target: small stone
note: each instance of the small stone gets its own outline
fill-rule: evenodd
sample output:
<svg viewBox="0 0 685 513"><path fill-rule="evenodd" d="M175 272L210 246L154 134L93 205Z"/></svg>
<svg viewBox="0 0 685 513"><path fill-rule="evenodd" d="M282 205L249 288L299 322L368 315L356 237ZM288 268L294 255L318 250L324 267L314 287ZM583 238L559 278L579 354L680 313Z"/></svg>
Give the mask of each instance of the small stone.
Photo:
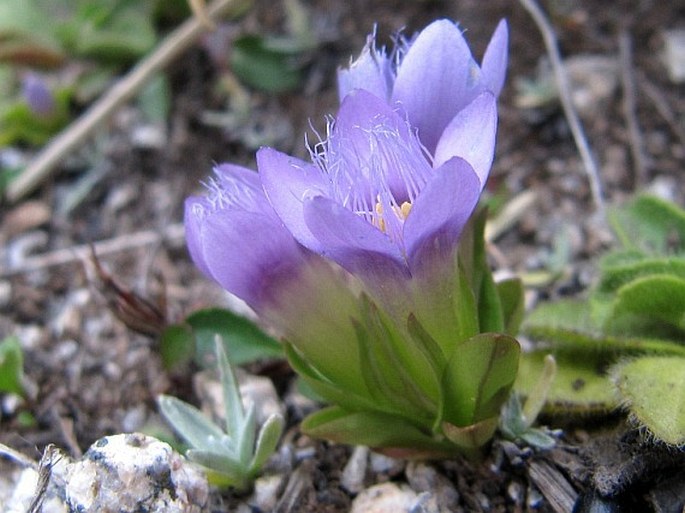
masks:
<svg viewBox="0 0 685 513"><path fill-rule="evenodd" d="M401 486L394 483L383 483L371 487L361 492L354 500L350 509L350 513L409 513L417 502L418 495L407 486Z"/></svg>
<svg viewBox="0 0 685 513"><path fill-rule="evenodd" d="M187 462L167 444L149 436L136 433L116 435L100 439L92 445L81 460L69 466L67 473L66 496L71 511L110 513L132 513L142 511L153 513L201 513L208 510L209 489L206 478L202 472Z"/></svg>
<svg viewBox="0 0 685 513"><path fill-rule="evenodd" d="M254 483L254 491L248 501L250 507L250 511L272 511L275 507L278 501L280 493L284 487L285 481L284 475L276 474L275 475L265 476L256 479Z"/></svg>
<svg viewBox="0 0 685 513"><path fill-rule="evenodd" d="M406 464L405 460L394 458L381 454L373 452L370 457L370 463L371 471L377 476L378 480L388 479L393 478L399 475L404 471Z"/></svg>
<svg viewBox="0 0 685 513"><path fill-rule="evenodd" d="M34 200L24 202L18 205L8 212L5 217L2 226L4 231L9 239L19 234L36 228L46 223L51 219L52 215L50 207L41 201Z"/></svg>
<svg viewBox="0 0 685 513"><path fill-rule="evenodd" d="M665 31L663 37L664 43L663 56L663 60L668 72L670 80L677 84L685 82L685 29L682 28Z"/></svg>
<svg viewBox="0 0 685 513"><path fill-rule="evenodd" d="M438 504L437 497L436 499L435 495L429 492L422 492L418 497L417 501L411 509L409 513L447 513L447 510L441 510Z"/></svg>
<svg viewBox="0 0 685 513"><path fill-rule="evenodd" d="M442 511L452 511L458 505L459 499L459 494L449 480L432 466L422 462L410 462L405 471L409 484L414 491L419 492L430 492L434 497L437 503L438 508Z"/></svg>
<svg viewBox="0 0 685 513"><path fill-rule="evenodd" d="M586 54L569 57L564 63L572 88L572 99L575 106L581 114L588 117L597 115L607 103L617 88L619 80L619 70L618 61L615 56Z"/></svg>
<svg viewBox="0 0 685 513"><path fill-rule="evenodd" d="M356 446L343 471L341 479L341 485L344 489L353 494L357 494L363 490L366 471L368 466L369 448L362 446Z"/></svg>

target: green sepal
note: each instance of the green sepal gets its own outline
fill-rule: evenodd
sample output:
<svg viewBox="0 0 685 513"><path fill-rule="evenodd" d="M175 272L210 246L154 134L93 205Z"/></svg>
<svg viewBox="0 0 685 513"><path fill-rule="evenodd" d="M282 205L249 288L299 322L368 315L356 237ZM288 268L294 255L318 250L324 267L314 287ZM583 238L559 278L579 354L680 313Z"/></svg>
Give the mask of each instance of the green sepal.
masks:
<svg viewBox="0 0 685 513"><path fill-rule="evenodd" d="M427 354L416 346L415 339L405 339L383 315L376 305L363 295L361 299L363 319L359 321L353 319L357 339L360 358L360 369L371 398L377 405L376 409L384 411L396 411L402 415L416 418L430 419L437 406L435 399L438 390L437 375L434 371L435 365L427 359Z"/></svg>
<svg viewBox="0 0 685 513"><path fill-rule="evenodd" d="M459 344L448 361L442 380L442 403L439 417L445 422L461 428L471 426L485 420L498 417L501 407L506 400L516 378L520 351L520 344L513 338L504 334L485 333L473 337Z"/></svg>
<svg viewBox="0 0 685 513"><path fill-rule="evenodd" d="M546 404L542 411L548 414L559 415L606 413L617 407L616 395L605 371L609 362L607 353L588 351L569 352L555 353L557 365L556 376L548 392ZM550 350L538 350L522 354L515 390L527 397L535 386L544 368L544 359Z"/></svg>
<svg viewBox="0 0 685 513"><path fill-rule="evenodd" d="M685 443L685 358L670 356L646 356L622 362L612 367L610 374L620 394L622 401L627 407L633 417L656 437L669 444L682 447Z"/></svg>
<svg viewBox="0 0 685 513"><path fill-rule="evenodd" d="M525 308L524 289L522 281L518 278L510 278L496 283L497 291L500 299L503 316L504 326L504 333L513 336L518 334L525 312Z"/></svg>
<svg viewBox="0 0 685 513"><path fill-rule="evenodd" d="M433 456L455 455L455 449L449 442L437 440L404 418L380 412L367 411L351 412L337 406L332 406L313 413L305 418L301 425L302 431L307 435L325 439L339 443L368 446L374 448L402 448L409 449L415 454L421 454Z"/></svg>
<svg viewBox="0 0 685 513"><path fill-rule="evenodd" d="M339 387L328 380L309 364L304 359L294 347L285 341L284 346L286 356L290 365L308 387L323 400L351 410L373 410L378 409L378 405L369 397L361 396Z"/></svg>

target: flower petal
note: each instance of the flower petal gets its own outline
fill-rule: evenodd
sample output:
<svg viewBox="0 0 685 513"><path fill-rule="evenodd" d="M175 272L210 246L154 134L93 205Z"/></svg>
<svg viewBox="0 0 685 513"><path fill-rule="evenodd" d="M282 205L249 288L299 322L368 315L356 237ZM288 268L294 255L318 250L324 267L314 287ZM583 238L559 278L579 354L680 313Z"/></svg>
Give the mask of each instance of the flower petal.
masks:
<svg viewBox="0 0 685 513"><path fill-rule="evenodd" d="M508 26L506 20L502 19L499 23L488 45L483 58L481 68L481 81L484 89L491 91L496 97L500 94L505 80L508 57Z"/></svg>
<svg viewBox="0 0 685 513"><path fill-rule="evenodd" d="M193 261L196 265L206 276L211 278L212 274L205 261L201 235L202 227L202 223L210 208L209 203L205 197L195 196L187 198L185 202L184 219L185 234L187 246L191 257Z"/></svg>
<svg viewBox="0 0 685 513"><path fill-rule="evenodd" d="M380 280L391 278L408 278L406 265L399 249L385 234L362 218L328 198L317 196L306 201L304 212L307 225L320 242L322 248L321 255L332 260L351 273L362 277L373 276Z"/></svg>
<svg viewBox="0 0 685 513"><path fill-rule="evenodd" d="M202 257L211 277L227 290L245 301L258 312L271 300L286 280L296 278L299 268L305 261L304 252L288 232L270 216L235 210L228 211L224 210L208 216L202 223L197 244L201 249Z"/></svg>
<svg viewBox="0 0 685 513"><path fill-rule="evenodd" d="M311 232L304 219L303 202L307 197L324 194L326 187L322 174L315 166L271 148L261 148L256 155L259 172L264 191L268 199L278 216L295 238L303 245L315 252L319 252L321 248L319 241Z"/></svg>
<svg viewBox="0 0 685 513"><path fill-rule="evenodd" d="M471 87L471 71L478 68L473 59L467 43L457 25L447 20L438 20L426 27L411 45L399 68L394 86L392 98L402 104L412 125L418 128L419 137L428 150L432 153L444 128L455 115L469 101L468 93Z"/></svg>
<svg viewBox="0 0 685 513"><path fill-rule="evenodd" d="M496 99L491 92L484 92L458 113L445 129L435 149L434 166L440 166L455 156L461 157L469 163L480 179L482 190L487 180L494 157L497 127L497 112Z"/></svg>
<svg viewBox="0 0 685 513"><path fill-rule="evenodd" d="M375 47L374 35L371 35L360 56L346 69L338 69L338 88L340 102L344 99L346 95L355 89L364 89L387 101L390 95L390 90L393 78L392 64L391 60L383 49L379 52Z"/></svg>
<svg viewBox="0 0 685 513"><path fill-rule="evenodd" d="M455 156L437 169L433 178L426 186L415 202L404 224L404 238L409 267L412 275L419 274L422 270L437 266L439 262L452 261L461 232L477 204L481 190L479 178L467 161Z"/></svg>

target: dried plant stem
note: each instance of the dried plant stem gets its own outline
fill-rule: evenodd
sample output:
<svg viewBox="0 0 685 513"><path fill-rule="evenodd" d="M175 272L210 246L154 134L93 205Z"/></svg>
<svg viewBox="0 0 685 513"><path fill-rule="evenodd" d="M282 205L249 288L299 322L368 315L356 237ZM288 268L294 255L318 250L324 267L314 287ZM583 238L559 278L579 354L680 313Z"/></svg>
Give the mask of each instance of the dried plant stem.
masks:
<svg viewBox="0 0 685 513"><path fill-rule="evenodd" d="M603 216L605 208L601 181L598 168L585 135L578 115L573 105L569 83L559 50L556 37L552 26L541 9L534 0L519 0L521 4L530 14L541 32L552 66L562 107L587 174L595 204Z"/></svg>
<svg viewBox="0 0 685 513"><path fill-rule="evenodd" d="M625 29L620 32L619 41L623 98L623 109L626 120L630 142L630 146L634 169L634 188L643 185L646 181L647 163L643 150L643 143L642 136L638 122L636 113L637 107L635 82L632 64L632 42L629 34Z"/></svg>
<svg viewBox="0 0 685 513"><path fill-rule="evenodd" d="M141 61L125 76L118 81L81 116L47 144L21 174L8 185L6 195L8 200L14 202L31 192L44 180L67 155L84 142L102 122L108 119L114 111L137 94L149 79L161 70L192 45L206 29L205 21L193 16L176 29L147 57ZM207 10L207 19L215 19L241 9L246 0L216 0Z"/></svg>
<svg viewBox="0 0 685 513"><path fill-rule="evenodd" d="M182 223L169 225L162 233L154 230L148 230L124 235L95 243L91 246L86 244L63 249L27 258L19 265L12 268L0 270L0 278L29 272L54 266L67 264L86 260L90 258L92 247L99 256L156 244L163 241L175 245L180 245L184 239L184 227Z"/></svg>

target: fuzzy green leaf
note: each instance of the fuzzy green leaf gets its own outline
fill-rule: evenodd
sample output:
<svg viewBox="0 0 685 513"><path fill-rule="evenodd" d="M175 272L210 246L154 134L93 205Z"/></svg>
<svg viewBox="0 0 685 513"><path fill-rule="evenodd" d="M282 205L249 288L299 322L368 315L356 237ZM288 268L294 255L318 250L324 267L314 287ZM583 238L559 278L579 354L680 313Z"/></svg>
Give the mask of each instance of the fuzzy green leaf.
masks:
<svg viewBox="0 0 685 513"><path fill-rule="evenodd" d="M589 351L584 351L559 353L555 354L557 365L556 376L548 393L546 405L543 411L553 414L567 415L600 412L607 412L617 406L614 392L605 370L609 362L607 353ZM532 352L522 354L518 375L515 387L516 391L526 396L532 391L544 367L544 358L550 352L546 350L537 350Z"/></svg>
<svg viewBox="0 0 685 513"><path fill-rule="evenodd" d="M636 249L650 254L663 255L677 253L683 253L685 249L685 211L674 204L652 196L644 195L638 197L629 204L618 208L612 209L609 213L609 219L624 247L628 249Z"/></svg>
<svg viewBox="0 0 685 513"><path fill-rule="evenodd" d="M685 445L685 358L659 356L661 357L642 357L618 364L612 368L611 374L622 399L626 404L630 412L639 423L645 426L658 438L669 444L680 446Z"/></svg>
<svg viewBox="0 0 685 513"><path fill-rule="evenodd" d="M630 332L636 335L660 332L659 324L666 324L678 330L685 330L685 279L667 275L657 275L639 278L624 286L619 290L611 316L607 320L607 325L612 333L617 331L616 326L627 320L631 328ZM675 337L682 339L682 331Z"/></svg>
<svg viewBox="0 0 685 513"><path fill-rule="evenodd" d="M240 490L246 489L249 485L251 478L248 468L241 462L227 455L221 453L191 449L186 452L188 459L204 467L208 470L207 475L210 482L216 486L223 487L234 487Z"/></svg>

